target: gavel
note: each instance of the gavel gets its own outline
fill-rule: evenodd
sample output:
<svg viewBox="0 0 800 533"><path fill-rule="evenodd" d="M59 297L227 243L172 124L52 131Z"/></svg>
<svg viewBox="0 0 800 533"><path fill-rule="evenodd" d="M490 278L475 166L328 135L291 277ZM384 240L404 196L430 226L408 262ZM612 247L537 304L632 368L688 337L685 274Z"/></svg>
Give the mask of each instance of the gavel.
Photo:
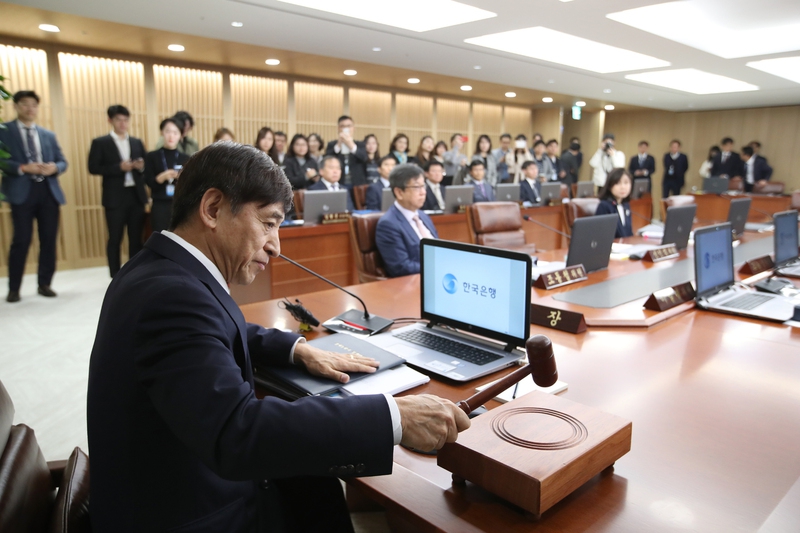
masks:
<svg viewBox="0 0 800 533"><path fill-rule="evenodd" d="M491 386L464 400L460 401L457 405L468 415L488 401L531 374L535 384L541 387L550 387L559 379L551 341L546 335L534 335L526 341L526 350L528 358L528 364L508 375Z"/></svg>

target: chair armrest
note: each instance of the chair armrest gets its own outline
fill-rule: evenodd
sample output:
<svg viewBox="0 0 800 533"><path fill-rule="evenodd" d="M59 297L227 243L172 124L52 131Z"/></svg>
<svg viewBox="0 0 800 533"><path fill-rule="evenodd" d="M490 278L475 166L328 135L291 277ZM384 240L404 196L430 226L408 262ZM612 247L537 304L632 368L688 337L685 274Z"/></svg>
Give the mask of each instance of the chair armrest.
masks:
<svg viewBox="0 0 800 533"><path fill-rule="evenodd" d="M50 461L46 463L50 472L52 483L53 488L60 487L62 482L65 469L66 468L67 460L60 460L56 461Z"/></svg>

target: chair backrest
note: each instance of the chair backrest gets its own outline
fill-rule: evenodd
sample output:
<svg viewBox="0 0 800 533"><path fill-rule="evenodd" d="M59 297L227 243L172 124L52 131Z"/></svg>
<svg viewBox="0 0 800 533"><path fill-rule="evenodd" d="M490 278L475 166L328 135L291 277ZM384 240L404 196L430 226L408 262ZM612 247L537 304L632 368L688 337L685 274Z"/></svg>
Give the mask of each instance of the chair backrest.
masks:
<svg viewBox="0 0 800 533"><path fill-rule="evenodd" d="M356 210L361 210L365 209L366 203L366 195L369 184L364 184L362 185L358 185L353 187L353 198Z"/></svg>
<svg viewBox="0 0 800 533"><path fill-rule="evenodd" d="M791 194L791 209L793 209L800 210L800 191L793 191Z"/></svg>
<svg viewBox="0 0 800 533"><path fill-rule="evenodd" d="M565 228L570 231L576 219L595 215L600 201L598 198L574 198L568 202L563 203L563 211L565 222Z"/></svg>
<svg viewBox="0 0 800 533"><path fill-rule="evenodd" d="M298 189L293 192L293 200L294 210L298 217L302 216L304 209L304 199L305 189Z"/></svg>
<svg viewBox="0 0 800 533"><path fill-rule="evenodd" d="M760 181L754 184L753 193L758 194L782 194L785 190L785 183L781 182L766 181L762 182Z"/></svg>
<svg viewBox="0 0 800 533"><path fill-rule="evenodd" d="M355 259L359 281L361 283L389 279L384 267L383 262L375 242L375 234L378 221L384 213L370 213L366 214L351 215L349 222L351 245Z"/></svg>
<svg viewBox="0 0 800 533"><path fill-rule="evenodd" d="M744 191L744 185L743 181L741 177L734 177L729 179L728 186L728 190L739 191Z"/></svg>
<svg viewBox="0 0 800 533"><path fill-rule="evenodd" d="M566 198L570 198L570 192L569 185L561 183L560 193L560 197L562 200Z"/></svg>
<svg viewBox="0 0 800 533"><path fill-rule="evenodd" d="M691 205L696 203L694 195L673 195L675 196L670 196L661 200L661 213L662 219L666 217L667 209L668 207L679 206Z"/></svg>
<svg viewBox="0 0 800 533"><path fill-rule="evenodd" d="M516 202L480 202L467 207L467 221L472 242L481 245L499 247L517 247L526 245L525 233L522 229L522 219L519 206Z"/></svg>

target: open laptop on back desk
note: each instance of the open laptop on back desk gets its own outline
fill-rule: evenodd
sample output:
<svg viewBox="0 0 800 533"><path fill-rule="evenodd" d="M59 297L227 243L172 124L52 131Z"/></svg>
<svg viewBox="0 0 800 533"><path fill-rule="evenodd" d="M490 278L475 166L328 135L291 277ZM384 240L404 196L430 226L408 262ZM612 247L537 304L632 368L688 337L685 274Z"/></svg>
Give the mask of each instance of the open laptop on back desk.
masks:
<svg viewBox="0 0 800 533"><path fill-rule="evenodd" d="M798 221L797 217L798 213L795 209L775 214L773 218L774 222L774 236L775 272L779 275L793 277L800 277L800 263L798 259Z"/></svg>
<svg viewBox="0 0 800 533"><path fill-rule="evenodd" d="M349 191L342 189L337 191L309 190L305 192L304 201L304 211L303 215L304 221L311 223L320 223L324 214L343 213L347 211L347 197Z"/></svg>

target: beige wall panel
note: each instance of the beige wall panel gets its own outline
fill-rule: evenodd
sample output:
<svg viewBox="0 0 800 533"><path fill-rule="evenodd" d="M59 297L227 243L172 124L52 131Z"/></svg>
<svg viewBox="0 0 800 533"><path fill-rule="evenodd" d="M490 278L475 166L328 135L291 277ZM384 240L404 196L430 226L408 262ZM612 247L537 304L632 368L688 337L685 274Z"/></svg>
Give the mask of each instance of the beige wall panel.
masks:
<svg viewBox="0 0 800 533"><path fill-rule="evenodd" d="M561 135L561 108L549 108L545 109L533 110L533 132L541 134L545 142L551 139L555 139L560 141Z"/></svg>
<svg viewBox="0 0 800 533"><path fill-rule="evenodd" d="M390 92L368 90L351 88L349 94L350 113L355 123L356 135L359 140L370 134L376 135L379 143L379 153L384 156L388 153L391 137L391 108L392 96Z"/></svg>
<svg viewBox="0 0 800 533"><path fill-rule="evenodd" d="M224 125L223 111L222 76L221 72L158 65L154 65L154 77L159 118L166 118L181 110L189 112L195 120L195 125L191 136L197 140L201 148L211 143L216 130Z"/></svg>
<svg viewBox="0 0 800 533"><path fill-rule="evenodd" d="M406 134L409 139L409 146L408 151L410 156L416 154L420 140L426 135L431 135L433 128L433 97L398 94L396 96L396 116L397 132Z"/></svg>
<svg viewBox="0 0 800 533"><path fill-rule="evenodd" d="M502 106L498 105L479 103L473 103L473 130L476 136L483 134L489 135L492 142L492 149L499 147L499 138L502 133Z"/></svg>
<svg viewBox="0 0 800 533"><path fill-rule="evenodd" d="M450 147L450 138L453 134L458 133L464 135L468 135L470 104L464 101L437 98L437 131L439 140L444 140ZM465 153L471 154L474 147L474 139L469 139L464 149Z"/></svg>
<svg viewBox="0 0 800 533"><path fill-rule="evenodd" d="M254 144L258 131L266 125L275 131L282 131L290 135L294 132L288 132L289 121L288 116L288 84L286 80L231 74L230 78L231 86L231 98L234 121L232 125L227 127L232 129L238 142L246 144Z"/></svg>
<svg viewBox="0 0 800 533"><path fill-rule="evenodd" d="M524 134L530 141L532 134L532 113L530 109L516 107L506 106L504 110L504 126L505 130L504 133L508 133L515 137L519 134Z"/></svg>
<svg viewBox="0 0 800 533"><path fill-rule="evenodd" d="M297 131L308 136L311 132L320 134L326 143L338 137L337 118L343 114L343 104L344 92L343 88L330 85L315 84L302 82L294 83ZM358 130L354 133L358 136L363 132Z"/></svg>

